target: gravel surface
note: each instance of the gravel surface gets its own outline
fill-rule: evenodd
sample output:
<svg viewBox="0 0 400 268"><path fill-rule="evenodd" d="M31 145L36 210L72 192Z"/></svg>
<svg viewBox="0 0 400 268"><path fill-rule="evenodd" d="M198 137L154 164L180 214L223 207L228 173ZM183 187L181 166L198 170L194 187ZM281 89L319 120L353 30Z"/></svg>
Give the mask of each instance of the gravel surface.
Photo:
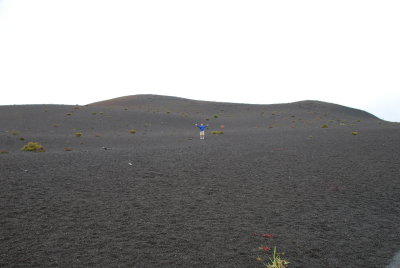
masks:
<svg viewBox="0 0 400 268"><path fill-rule="evenodd" d="M273 250L263 253L259 246L276 247L290 263L288 267L386 267L400 248L400 141L400 124L382 121L365 112L331 104L311 101L276 105L252 105L200 102L181 99L144 95L85 106L44 105L0 106L0 215L0 267L263 267L256 260L257 256L265 256ZM46 153L25 152L18 150L29 141L39 141L46 149ZM196 122L209 123L205 140L199 140ZM221 135L211 135L210 130L221 130L221 124L225 133ZM265 233L272 233L272 238L261 237ZM136 134L129 134L130 129L138 130ZM76 137L75 132L82 132L82 137Z"/></svg>

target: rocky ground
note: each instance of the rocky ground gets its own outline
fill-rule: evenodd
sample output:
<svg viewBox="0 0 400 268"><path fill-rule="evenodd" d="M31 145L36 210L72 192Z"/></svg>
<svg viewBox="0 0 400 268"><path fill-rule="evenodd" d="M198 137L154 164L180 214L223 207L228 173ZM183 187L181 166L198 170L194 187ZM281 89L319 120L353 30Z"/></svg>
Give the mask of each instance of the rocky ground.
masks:
<svg viewBox="0 0 400 268"><path fill-rule="evenodd" d="M382 121L370 114L338 105L312 101L274 105L252 105L204 102L150 95L117 99L85 106L46 105L0 106L0 267L263 267L255 258L267 256L272 251L261 251L259 246L276 247L290 263L289 267L386 267L400 248L400 156L400 124ZM37 141L45 147L45 152L24 152L19 149L29 141ZM209 124L205 140L199 140L196 122ZM213 130L224 131L224 135L210 134ZM272 234L272 238L261 237L264 233Z"/></svg>

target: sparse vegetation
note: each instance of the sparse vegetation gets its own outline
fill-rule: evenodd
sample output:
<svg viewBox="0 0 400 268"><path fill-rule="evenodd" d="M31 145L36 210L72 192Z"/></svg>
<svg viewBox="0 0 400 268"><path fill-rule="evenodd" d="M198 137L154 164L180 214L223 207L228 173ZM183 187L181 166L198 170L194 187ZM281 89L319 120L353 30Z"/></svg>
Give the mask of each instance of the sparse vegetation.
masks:
<svg viewBox="0 0 400 268"><path fill-rule="evenodd" d="M128 131L130 134L136 134L137 132L137 130L133 129L132 129Z"/></svg>
<svg viewBox="0 0 400 268"><path fill-rule="evenodd" d="M45 148L42 145L37 142L27 142L29 143L25 145L19 150L26 151L41 152L45 152Z"/></svg>
<svg viewBox="0 0 400 268"><path fill-rule="evenodd" d="M55 128L57 128L61 125L57 124L53 124L54 129Z"/></svg>
<svg viewBox="0 0 400 268"><path fill-rule="evenodd" d="M323 128L328 128L328 125L326 124L324 124L319 127Z"/></svg>
<svg viewBox="0 0 400 268"><path fill-rule="evenodd" d="M253 233L253 235L256 239L257 237L261 238L264 245L262 245L252 251L258 252L257 254L256 261L262 264L263 267L268 268L286 268L289 263L289 262L281 257L285 254L283 253L278 253L276 249L275 245L273 249L273 253L268 253L271 251L271 247L265 245L264 243L267 242L272 243L271 239L272 240L274 239L275 235L268 233L267 233L260 235L256 234L258 233Z"/></svg>
<svg viewBox="0 0 400 268"><path fill-rule="evenodd" d="M289 262L281 258L282 253L277 253L276 251L276 247L274 247L274 251L272 257L269 258L269 262L267 263L265 267L268 268L286 268Z"/></svg>
<svg viewBox="0 0 400 268"><path fill-rule="evenodd" d="M224 131L212 131L209 133L219 135L224 134Z"/></svg>
<svg viewBox="0 0 400 268"><path fill-rule="evenodd" d="M77 137L81 137L82 135L82 133L80 132L76 132L73 134Z"/></svg>
<svg viewBox="0 0 400 268"><path fill-rule="evenodd" d="M20 132L16 130L14 130L10 133L14 136L16 136L20 134Z"/></svg>
<svg viewBox="0 0 400 268"><path fill-rule="evenodd" d="M65 147L64 150L65 151L72 151L73 149L69 147Z"/></svg>

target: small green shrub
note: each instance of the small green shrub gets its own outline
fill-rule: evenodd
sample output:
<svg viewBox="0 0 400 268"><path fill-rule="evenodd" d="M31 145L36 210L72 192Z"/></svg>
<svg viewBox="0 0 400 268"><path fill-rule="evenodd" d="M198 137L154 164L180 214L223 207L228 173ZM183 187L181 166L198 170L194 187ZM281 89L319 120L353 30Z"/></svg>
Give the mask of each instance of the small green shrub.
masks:
<svg viewBox="0 0 400 268"><path fill-rule="evenodd" d="M278 253L276 249L276 246L274 246L273 253L270 253L271 248L270 247L265 245L261 245L257 248L252 250L256 252L257 252L257 257L254 259L258 262L261 263L264 268L287 268L289 263L286 259L283 259L283 257L284 253ZM260 236L256 233L251 234L256 238L258 237L262 238L262 244L266 243L264 241L271 243L272 243L273 240L275 236L274 235L269 233L263 234Z"/></svg>
<svg viewBox="0 0 400 268"><path fill-rule="evenodd" d="M41 152L45 152L45 148L40 144L37 142L28 142L28 144L23 146L20 150L25 151Z"/></svg>
<svg viewBox="0 0 400 268"><path fill-rule="evenodd" d="M289 263L289 262L281 257L282 253L277 253L276 248L277 247L274 247L274 251L272 256L269 259L269 261L265 267L268 268L286 268Z"/></svg>
<svg viewBox="0 0 400 268"><path fill-rule="evenodd" d="M71 113L66 113L67 116L71 116L73 114Z"/></svg>
<svg viewBox="0 0 400 268"><path fill-rule="evenodd" d="M81 137L82 135L82 133L81 132L77 132L73 134L77 137Z"/></svg>
<svg viewBox="0 0 400 268"><path fill-rule="evenodd" d="M214 115L214 118L218 118L218 115Z"/></svg>
<svg viewBox="0 0 400 268"><path fill-rule="evenodd" d="M53 124L54 129L55 128L57 128L61 125L57 124Z"/></svg>
<svg viewBox="0 0 400 268"><path fill-rule="evenodd" d="M352 134L353 135L358 135L358 132L357 131L353 131Z"/></svg>
<svg viewBox="0 0 400 268"><path fill-rule="evenodd" d="M209 133L214 134L220 135L225 133L224 132L224 131L212 131Z"/></svg>
<svg viewBox="0 0 400 268"><path fill-rule="evenodd" d="M128 131L130 134L134 134L138 132L134 129L132 129Z"/></svg>
<svg viewBox="0 0 400 268"><path fill-rule="evenodd" d="M26 138L20 137L19 140L24 141L25 139Z"/></svg>
<svg viewBox="0 0 400 268"><path fill-rule="evenodd" d="M92 115L96 115L98 113L94 112L93 111Z"/></svg>
<svg viewBox="0 0 400 268"><path fill-rule="evenodd" d="M323 128L328 128L328 125L326 124L324 124L319 127Z"/></svg>

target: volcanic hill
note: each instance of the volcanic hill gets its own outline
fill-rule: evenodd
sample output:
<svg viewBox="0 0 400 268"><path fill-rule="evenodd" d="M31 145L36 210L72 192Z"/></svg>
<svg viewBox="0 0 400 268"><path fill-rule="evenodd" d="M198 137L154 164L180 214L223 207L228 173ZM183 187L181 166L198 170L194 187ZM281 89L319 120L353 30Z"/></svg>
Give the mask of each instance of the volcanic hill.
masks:
<svg viewBox="0 0 400 268"><path fill-rule="evenodd" d="M82 106L60 105L24 105L0 106L0 252L0 267L263 267L255 258L264 258L276 247L290 263L288 267L386 267L400 248L400 141L400 124L383 121L367 112L334 104L316 101L302 101L288 104L256 105L200 101L156 95L138 95L118 98ZM39 142L46 152L30 152L19 150L29 142ZM200 140L195 123L209 124L205 140Z"/></svg>

